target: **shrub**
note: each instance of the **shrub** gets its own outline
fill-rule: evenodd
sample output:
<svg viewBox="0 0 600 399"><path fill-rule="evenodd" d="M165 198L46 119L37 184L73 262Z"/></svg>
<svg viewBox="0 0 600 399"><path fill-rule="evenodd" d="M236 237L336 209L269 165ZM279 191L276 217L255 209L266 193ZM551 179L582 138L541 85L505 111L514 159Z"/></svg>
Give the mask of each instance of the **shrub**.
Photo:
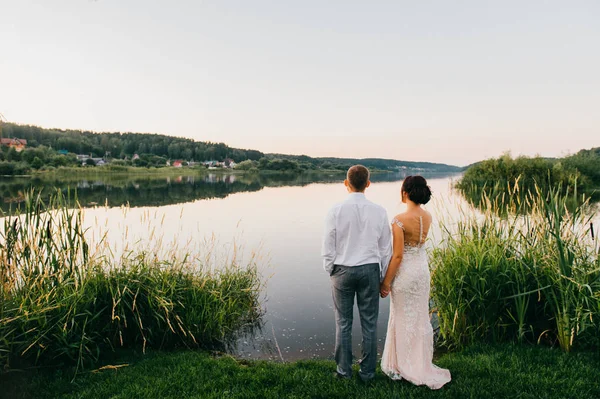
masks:
<svg viewBox="0 0 600 399"><path fill-rule="evenodd" d="M1 162L0 163L0 175L11 176L14 174L15 168L15 163L13 162L9 162L3 161Z"/></svg>
<svg viewBox="0 0 600 399"><path fill-rule="evenodd" d="M30 173L30 169L29 165L24 162L20 162L2 161L0 164L0 176L4 175L8 176L17 175L25 175Z"/></svg>
<svg viewBox="0 0 600 399"><path fill-rule="evenodd" d="M31 163L31 167L35 169L39 169L44 165L43 162L40 158L36 156L32 161Z"/></svg>
<svg viewBox="0 0 600 399"><path fill-rule="evenodd" d="M257 169L258 162L250 160L246 160L236 164L235 169L248 171L249 170L253 169Z"/></svg>

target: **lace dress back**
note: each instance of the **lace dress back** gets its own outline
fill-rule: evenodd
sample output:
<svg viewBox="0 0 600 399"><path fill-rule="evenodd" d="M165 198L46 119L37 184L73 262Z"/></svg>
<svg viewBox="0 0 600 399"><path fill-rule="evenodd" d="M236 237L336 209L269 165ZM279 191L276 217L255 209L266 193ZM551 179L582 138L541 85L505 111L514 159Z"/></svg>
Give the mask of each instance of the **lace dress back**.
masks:
<svg viewBox="0 0 600 399"><path fill-rule="evenodd" d="M432 362L433 354L433 330L431 325L429 312L430 276L427 254L424 246L426 235L423 234L423 217L419 216L419 234L417 239L411 242L405 239L414 238L416 234L406 228L402 222L394 218L391 222L404 230L405 240L403 258L391 287L391 300L388 327L381 365L382 371L391 378L399 380L403 378L416 385L426 385L432 389L438 389L451 380L450 371L435 366Z"/></svg>
<svg viewBox="0 0 600 399"><path fill-rule="evenodd" d="M405 225L401 221L396 218L392 219L392 224L394 224L401 228L404 232L405 237L404 248L404 252L417 250L423 247L425 243L426 239L426 233L424 236L423 220L422 216L419 216L419 235L414 239L413 235L407 232ZM413 240L410 239L413 238Z"/></svg>

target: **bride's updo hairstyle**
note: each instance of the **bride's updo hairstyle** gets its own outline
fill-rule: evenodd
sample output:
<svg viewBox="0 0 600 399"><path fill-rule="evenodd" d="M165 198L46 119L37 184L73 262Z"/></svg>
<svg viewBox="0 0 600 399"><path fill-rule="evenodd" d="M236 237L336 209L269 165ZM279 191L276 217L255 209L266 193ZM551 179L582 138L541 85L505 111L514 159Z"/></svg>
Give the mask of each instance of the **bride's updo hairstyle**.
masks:
<svg viewBox="0 0 600 399"><path fill-rule="evenodd" d="M403 192L405 192L410 200L417 204L425 204L429 202L432 194L432 192L425 178L421 176L417 175L415 176L408 176L404 179L401 190Z"/></svg>

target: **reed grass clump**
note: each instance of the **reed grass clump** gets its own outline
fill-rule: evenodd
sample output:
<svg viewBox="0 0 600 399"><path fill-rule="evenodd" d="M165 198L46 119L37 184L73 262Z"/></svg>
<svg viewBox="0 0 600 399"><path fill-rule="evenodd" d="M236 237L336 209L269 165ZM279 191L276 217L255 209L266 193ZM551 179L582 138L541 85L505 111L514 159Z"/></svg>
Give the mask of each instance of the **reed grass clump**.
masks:
<svg viewBox="0 0 600 399"><path fill-rule="evenodd" d="M495 342L510 341L558 344L565 351L570 351L574 346L587 347L600 347L600 256L597 238L592 233L592 213L587 212L589 205L585 200L581 206L572 207L572 197L559 188L543 192L538 186L521 197L528 212L524 214L505 214L498 209L506 209L505 201L482 198L481 203L488 204L480 209L482 213L473 210L463 212L457 222L443 221L443 244L432 253L432 293L439 317L441 337L448 346L460 346L476 342Z"/></svg>
<svg viewBox="0 0 600 399"><path fill-rule="evenodd" d="M86 240L81 210L59 191L46 202L37 193L29 192L23 206L15 216L5 217L0 237L0 364L5 367L20 363L31 364L73 363L80 367L92 364L106 352L118 348L133 348L143 350L147 348L212 347L225 345L241 330L256 323L262 314L259 301L260 279L254 261L243 267L234 259L216 269L207 267L193 257L160 260L150 252L128 252L115 263L112 256L104 256L104 245L90 250Z"/></svg>

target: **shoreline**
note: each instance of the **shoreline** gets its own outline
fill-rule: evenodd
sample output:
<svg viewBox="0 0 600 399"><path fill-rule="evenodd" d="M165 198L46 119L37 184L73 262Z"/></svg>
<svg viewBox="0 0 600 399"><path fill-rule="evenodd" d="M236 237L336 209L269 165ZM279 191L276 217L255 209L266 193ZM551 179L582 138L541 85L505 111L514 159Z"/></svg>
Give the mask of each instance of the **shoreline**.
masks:
<svg viewBox="0 0 600 399"><path fill-rule="evenodd" d="M122 167L99 166L83 168L67 167L50 170L40 170L30 174L20 175L0 175L1 178L11 179L14 178L27 179L25 178L47 180L59 177L69 177L73 178L78 177L98 176L139 177L157 177L188 176L212 174L226 175L269 176L288 176L333 175L343 177L347 174L345 170L332 169L291 171L263 170L210 169L189 167L179 168L172 167L154 168L132 167ZM372 169L370 175L398 174L405 173L422 174L426 175L433 174L460 174L459 172L447 171L417 170L390 170Z"/></svg>

